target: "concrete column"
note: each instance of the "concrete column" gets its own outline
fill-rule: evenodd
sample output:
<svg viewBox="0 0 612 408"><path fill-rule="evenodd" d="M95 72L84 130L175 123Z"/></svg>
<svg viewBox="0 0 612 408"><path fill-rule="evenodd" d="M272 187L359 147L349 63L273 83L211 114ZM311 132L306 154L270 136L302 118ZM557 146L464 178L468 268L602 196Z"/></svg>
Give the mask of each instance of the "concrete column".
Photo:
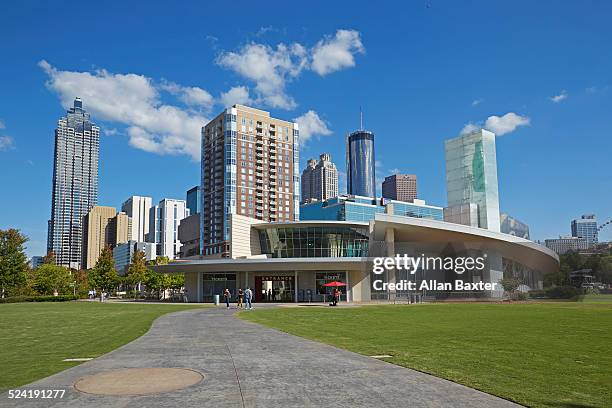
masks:
<svg viewBox="0 0 612 408"><path fill-rule="evenodd" d="M197 296L196 301L199 302L203 302L203 292L202 294L203 288L203 275L202 277L203 272L198 272L197 275L197 288L196 292Z"/></svg>
<svg viewBox="0 0 612 408"><path fill-rule="evenodd" d="M298 301L298 270L294 271L295 275L294 282L294 291L295 293L294 298L294 302L297 303Z"/></svg>
<svg viewBox="0 0 612 408"><path fill-rule="evenodd" d="M345 271L346 281L347 286L346 287L346 293L347 303L351 302L351 297L352 287L350 287L350 271Z"/></svg>
<svg viewBox="0 0 612 408"><path fill-rule="evenodd" d="M385 231L385 240L387 257L391 257L392 258L396 256L395 249L394 228L387 228ZM395 269L391 269L386 271L387 279L387 283L396 283L396 273ZM389 298L395 297L395 291L388 290Z"/></svg>

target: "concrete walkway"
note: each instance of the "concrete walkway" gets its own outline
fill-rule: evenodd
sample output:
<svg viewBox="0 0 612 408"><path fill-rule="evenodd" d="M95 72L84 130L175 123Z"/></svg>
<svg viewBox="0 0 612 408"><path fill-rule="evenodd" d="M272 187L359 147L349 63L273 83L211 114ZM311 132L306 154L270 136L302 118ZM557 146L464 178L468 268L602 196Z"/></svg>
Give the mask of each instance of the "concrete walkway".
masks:
<svg viewBox="0 0 612 408"><path fill-rule="evenodd" d="M150 331L140 338L108 354L26 386L20 389L66 389L63 399L29 400L9 400L6 393L0 396L0 407L169 407L373 407L517 407L512 403L448 381L322 344L283 333L241 320L233 316L234 311L219 307L214 309L197 309L166 315L155 321ZM184 389L156 395L134 396L104 396L81 393L74 388L74 383L83 377L116 369L142 367L165 368L187 368L201 373L206 377L200 383Z"/></svg>

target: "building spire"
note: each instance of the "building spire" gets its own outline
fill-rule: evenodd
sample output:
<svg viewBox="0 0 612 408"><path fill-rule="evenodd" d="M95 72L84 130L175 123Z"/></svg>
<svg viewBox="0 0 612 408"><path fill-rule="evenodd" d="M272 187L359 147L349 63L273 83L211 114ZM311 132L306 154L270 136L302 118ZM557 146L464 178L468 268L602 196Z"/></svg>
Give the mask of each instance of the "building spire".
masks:
<svg viewBox="0 0 612 408"><path fill-rule="evenodd" d="M360 130L362 131L364 130L363 125L363 115L362 108L360 105Z"/></svg>

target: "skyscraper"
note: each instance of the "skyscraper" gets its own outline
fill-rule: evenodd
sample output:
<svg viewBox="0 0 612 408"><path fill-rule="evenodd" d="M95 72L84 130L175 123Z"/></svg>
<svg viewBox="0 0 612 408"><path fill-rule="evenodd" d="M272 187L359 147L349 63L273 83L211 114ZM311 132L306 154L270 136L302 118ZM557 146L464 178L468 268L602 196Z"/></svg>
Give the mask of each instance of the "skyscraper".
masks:
<svg viewBox="0 0 612 408"><path fill-rule="evenodd" d="M395 174L386 177L382 184L382 197L405 202L411 202L417 198L417 179L416 175L410 174Z"/></svg>
<svg viewBox="0 0 612 408"><path fill-rule="evenodd" d="M299 220L300 181L299 172L299 133L297 123L272 118L268 112L241 105L235 105L224 111L206 125L202 130L202 180L201 184L202 204L201 242L203 255L229 256L231 242L230 223L233 213L259 220L270 221Z"/></svg>
<svg viewBox="0 0 612 408"><path fill-rule="evenodd" d="M94 267L103 249L108 246L114 247L118 244L124 243L128 241L130 221L129 217L123 212L118 213L114 207L102 206L94 206L84 218L83 227L83 254L82 267L86 269L90 269Z"/></svg>
<svg viewBox="0 0 612 408"><path fill-rule="evenodd" d="M348 135L346 139L346 145L347 191L349 195L356 195L368 197L375 197L376 193L375 174L375 162L374 133L363 130L359 130Z"/></svg>
<svg viewBox="0 0 612 408"><path fill-rule="evenodd" d="M80 98L76 98L72 107L67 111L67 115L59 120L55 133L54 163L53 176L51 217L49 221L48 242L48 250L54 252L58 264L80 270L82 261L83 219L90 209L97 204L98 181L99 141L99 128L90 121L90 114L83 109L83 104Z"/></svg>
<svg viewBox="0 0 612 408"><path fill-rule="evenodd" d="M473 203L478 205L478 227L500 232L500 223L496 155L495 134L483 129L482 129L445 141L446 179L447 185L448 205L449 209L455 206Z"/></svg>
<svg viewBox="0 0 612 408"><path fill-rule="evenodd" d="M318 164L313 160L309 160L307 168L302 172L302 203L308 202L313 200L322 201L338 196L338 172L336 166L331 160L331 157L327 152L320 155Z"/></svg>
<svg viewBox="0 0 612 408"><path fill-rule="evenodd" d="M149 231L149 219L150 209L152 205L152 197L136 196L132 196L122 204L121 209L124 212L131 218L131 222L129 239L139 242L144 242Z"/></svg>
<svg viewBox="0 0 612 408"><path fill-rule="evenodd" d="M157 256L165 256L172 260L176 258L180 251L181 243L178 237L178 227L181 221L189 216L189 210L187 209L185 200L167 199L162 199L158 205L151 207L150 211L149 220L150 224L147 242L156 243L156 252Z"/></svg>
<svg viewBox="0 0 612 408"><path fill-rule="evenodd" d="M571 229L572 237L580 237L585 238L589 247L598 243L598 231L597 222L596 218L594 214L588 214L586 215L582 215L580 219L575 219L571 221Z"/></svg>
<svg viewBox="0 0 612 408"><path fill-rule="evenodd" d="M193 215L200 213L201 203L201 186L195 186L187 191L186 196L186 203L187 207L190 211L190 214Z"/></svg>

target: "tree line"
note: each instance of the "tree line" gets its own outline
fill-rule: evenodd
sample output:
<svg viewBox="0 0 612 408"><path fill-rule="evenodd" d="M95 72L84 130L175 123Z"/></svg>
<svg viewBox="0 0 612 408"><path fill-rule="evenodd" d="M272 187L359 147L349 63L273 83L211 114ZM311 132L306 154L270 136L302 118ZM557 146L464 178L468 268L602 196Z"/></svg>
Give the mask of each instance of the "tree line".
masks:
<svg viewBox="0 0 612 408"><path fill-rule="evenodd" d="M184 285L184 276L157 273L148 266L166 264L170 261L167 257L158 257L152 261L146 261L144 251L135 251L124 276L117 273L111 247L105 247L93 268L88 270L76 270L57 265L55 255L51 252L44 257L41 265L34 269L30 268L24 247L29 239L17 229L0 230L0 298L13 296L74 295L85 298L94 289L97 294L115 292L122 287L131 296L164 299L167 291L175 293L180 291Z"/></svg>

